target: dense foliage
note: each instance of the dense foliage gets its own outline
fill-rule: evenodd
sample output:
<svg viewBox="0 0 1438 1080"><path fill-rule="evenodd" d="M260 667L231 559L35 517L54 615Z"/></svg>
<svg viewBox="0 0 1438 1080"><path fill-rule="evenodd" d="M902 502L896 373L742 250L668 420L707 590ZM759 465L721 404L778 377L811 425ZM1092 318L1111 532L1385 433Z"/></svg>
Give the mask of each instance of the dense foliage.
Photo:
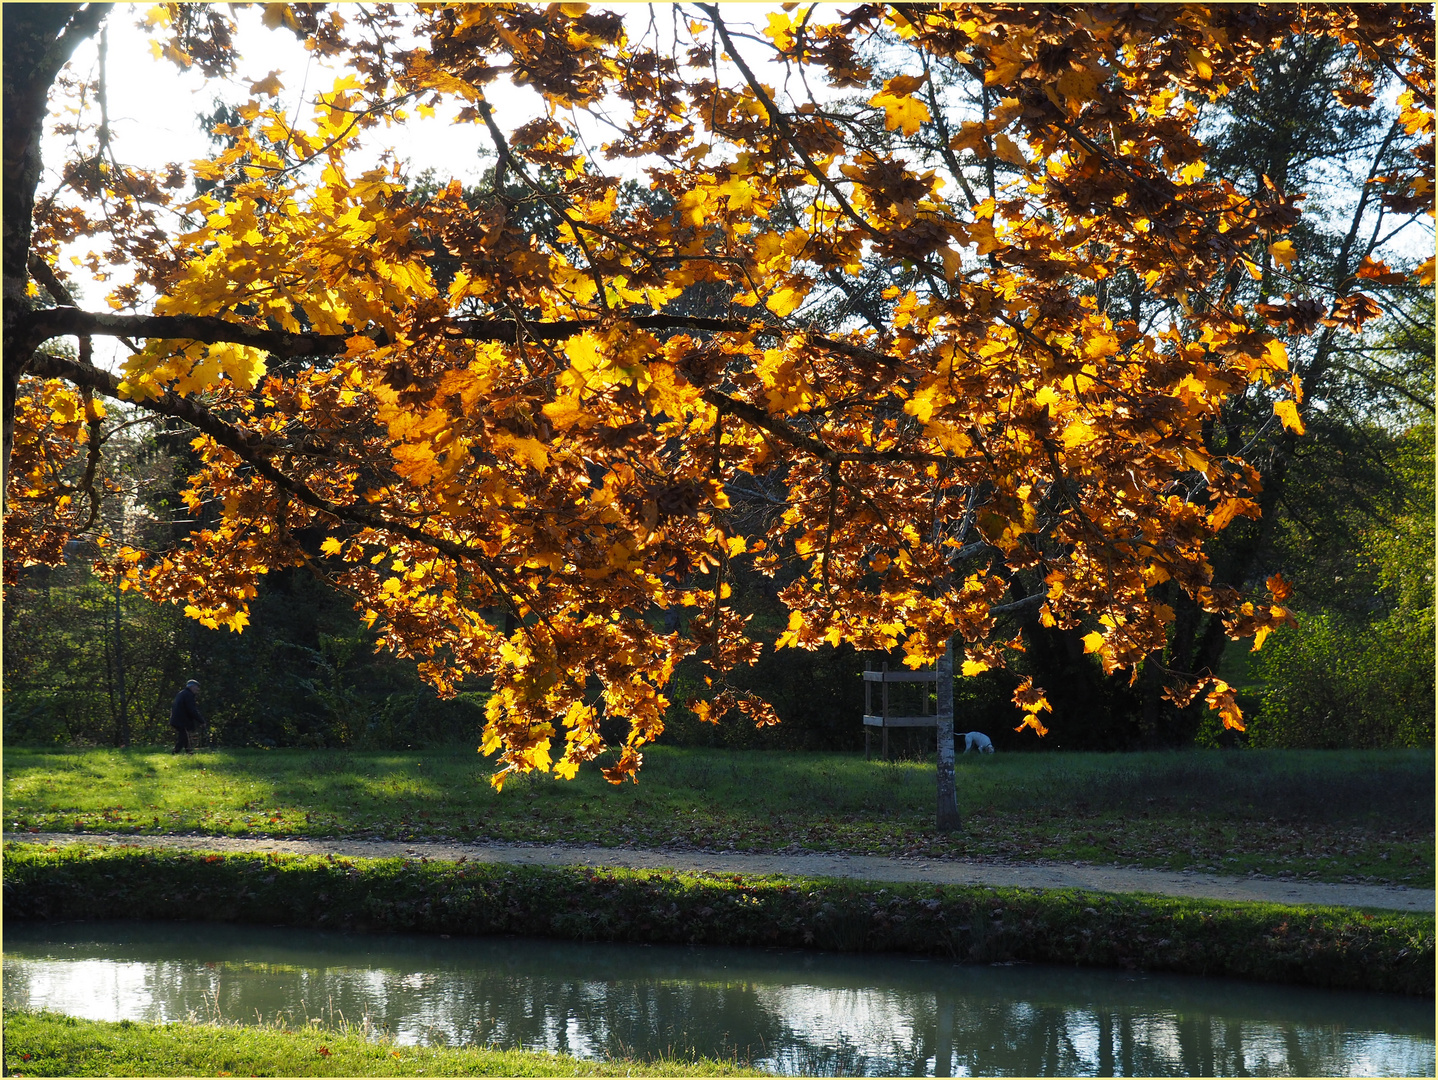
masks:
<svg viewBox="0 0 1438 1080"><path fill-rule="evenodd" d="M1291 452L1344 343L1383 313L1385 292L1432 284L1434 264L1384 249L1365 212L1407 222L1432 209L1433 10L1425 5L1207 6L864 5L829 17L813 7L773 13L751 34L714 4L679 8L666 29L577 4L335 8L265 5L264 22L344 70L304 114L281 102L282 71L252 83L212 160L146 172L116 158L99 88L60 72L76 43L97 33L106 8L69 4L6 10L4 202L6 571L58 563L76 535L107 542L97 568L118 588L177 603L204 626L243 629L267 574L300 568L346 593L380 640L446 696L480 674L490 683L483 743L508 773L551 769L566 777L616 743L612 781L631 776L664 724L677 664L697 656L707 673L686 707L706 721L736 710L761 726L778 720L773 705L729 675L763 652L734 596L739 565L773 579L786 617L776 647L900 650L910 665L957 663L965 676L1010 670L1011 718L1042 734L1062 673L1090 660L1136 679L1149 732L1161 706L1206 701L1228 729L1243 727L1234 687L1217 673L1223 643L1291 625L1290 584L1263 563ZM1337 138L1372 133L1377 145L1348 230L1319 274L1301 261L1328 216L1306 209L1297 140L1266 164L1239 168L1200 138L1207 114L1263 83L1276 56L1310 60L1336 82ZM131 409L177 423L196 459L177 495L193 526L155 544L106 531L97 470L107 435ZM370 164L363 148L380 127L449 103L491 143L498 164L486 199L450 183L418 195L397 163ZM165 59L222 78L236 65L233 15L220 7L160 4L147 14ZM75 103L74 154L54 195L36 196L45 119ZM505 133L486 97L506 78L543 96L546 114ZM105 283L111 312L75 307L59 255L71 244L90 248L78 272ZM134 346L120 373L92 363L97 334ZM629 199L605 162L642 166L651 197ZM796 76L771 87L757 57ZM70 335L75 355L42 345Z"/></svg>

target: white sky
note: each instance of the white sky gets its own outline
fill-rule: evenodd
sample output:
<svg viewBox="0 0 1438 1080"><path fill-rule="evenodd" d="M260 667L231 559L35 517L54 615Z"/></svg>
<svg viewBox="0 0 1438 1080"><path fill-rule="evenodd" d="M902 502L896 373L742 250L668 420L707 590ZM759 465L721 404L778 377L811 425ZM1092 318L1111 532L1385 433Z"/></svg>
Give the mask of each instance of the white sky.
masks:
<svg viewBox="0 0 1438 1080"><path fill-rule="evenodd" d="M107 60L110 124L122 162L142 166L207 157L214 151L200 125L198 116L212 111L217 96L240 102L249 98L248 85L277 70L284 88L276 101L290 114L307 118L313 93L329 89L341 70L307 52L290 31L264 29L257 6L232 12L241 29L236 38L240 59L235 79L209 80L196 69L182 71L169 61L152 57L150 42L156 33L137 25L145 7L119 4L107 22L109 44ZM405 125L369 135L370 141L391 146L418 171L429 166L463 180L476 179L484 169L478 153L488 145L481 126L452 124L443 116L425 120L412 113ZM501 127L509 129L541 114L544 107L538 93L497 82L492 99ZM98 37L78 48L71 66L83 74L97 69Z"/></svg>
<svg viewBox="0 0 1438 1080"><path fill-rule="evenodd" d="M195 68L185 72L168 60L155 58L150 42L164 31L143 25L148 4L117 5L107 20L106 84L112 148L120 164L149 169L211 157L215 151L200 125L199 116L213 112L217 97L236 104L250 99L249 85L277 70L283 88L275 102L288 116L308 120L314 93L329 90L342 70L308 53L292 32L264 28L259 5L230 10L239 27L234 41L239 57L235 77L226 80L208 79ZM431 168L441 182L452 178L474 184L493 162L493 149L483 124L451 122L460 105L446 104L431 118L421 118L413 108L404 124L372 129L362 135L367 151L350 159L367 166L385 150L391 150L412 178ZM545 113L543 99L534 91L499 80L486 90L500 127L507 132ZM648 35L651 17L661 33L668 31L673 5L634 3L602 6L624 11L632 40ZM78 152L71 139L49 134L42 153L47 172L41 183L41 195L61 186L59 169ZM733 30L759 33L746 24L764 22L763 14L777 9L777 4L767 3L726 3L726 17ZM104 295L114 283L95 283L81 270L73 275L72 288L80 305L104 309ZM78 47L69 67L82 80L98 74L99 36ZM765 61L763 47L752 41L745 55L763 81L782 87L785 72ZM644 161L595 161L609 175L643 180ZM608 137L582 114L574 119L594 150ZM96 362L109 367L122 347L105 339L96 340ZM93 245L88 242L62 251L63 268ZM93 132L84 132L78 154L93 153ZM86 117L93 125L99 118L92 101Z"/></svg>

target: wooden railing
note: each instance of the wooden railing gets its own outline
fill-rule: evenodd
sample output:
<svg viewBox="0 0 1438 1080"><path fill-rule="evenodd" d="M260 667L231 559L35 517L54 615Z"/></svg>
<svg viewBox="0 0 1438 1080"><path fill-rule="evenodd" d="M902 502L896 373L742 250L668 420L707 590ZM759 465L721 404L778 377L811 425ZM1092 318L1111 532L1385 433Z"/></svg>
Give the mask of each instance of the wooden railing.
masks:
<svg viewBox="0 0 1438 1080"><path fill-rule="evenodd" d="M934 713L929 711L931 693L927 686L937 687L937 671L890 670L885 662L878 671L867 665L863 675L865 686L865 710L864 714L866 759L870 759L872 728L879 728L881 732L881 751L886 761L889 755L888 734L890 728L934 728L937 737L938 716L935 707ZM927 684L920 693L919 714L904 715L891 712L890 685L902 683L913 684ZM880 688L880 699L878 712L874 709L873 692L875 684Z"/></svg>

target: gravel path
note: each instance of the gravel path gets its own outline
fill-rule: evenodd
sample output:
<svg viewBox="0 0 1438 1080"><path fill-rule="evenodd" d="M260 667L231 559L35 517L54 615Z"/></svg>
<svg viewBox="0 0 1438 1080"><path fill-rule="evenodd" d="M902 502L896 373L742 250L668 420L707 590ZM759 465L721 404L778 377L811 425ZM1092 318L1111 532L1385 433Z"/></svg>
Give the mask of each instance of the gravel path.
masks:
<svg viewBox="0 0 1438 1080"><path fill-rule="evenodd" d="M282 838L262 839L207 836L43 833L5 833L3 839L59 845L78 842L224 852L290 852L300 854L333 854L373 858L403 856L556 866L565 865L702 872L853 878L887 882L914 882L1028 887L1052 889L1073 888L1118 893L1151 893L1171 896L1434 912L1435 891L1397 886L1320 883L1255 876L1239 878L1197 873L1115 868L1081 864L1010 864L969 860L945 860L817 853L757 853L484 842Z"/></svg>

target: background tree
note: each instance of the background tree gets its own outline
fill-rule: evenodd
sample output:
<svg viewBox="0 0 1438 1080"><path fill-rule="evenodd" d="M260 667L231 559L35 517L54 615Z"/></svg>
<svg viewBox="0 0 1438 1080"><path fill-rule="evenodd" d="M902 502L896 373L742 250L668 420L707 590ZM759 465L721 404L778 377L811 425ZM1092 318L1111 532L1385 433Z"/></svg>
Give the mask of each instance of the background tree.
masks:
<svg viewBox="0 0 1438 1080"><path fill-rule="evenodd" d="M1236 401L1251 401L1296 438L1315 367L1294 372L1290 344L1320 325L1313 355L1380 309L1356 284L1404 278L1348 243L1322 296L1250 294L1292 262L1302 194L1269 178L1257 189L1205 169L1199 101L1220 101L1292 38L1337 41L1351 107L1362 108L1381 71L1404 85L1368 197L1410 209L1431 201L1432 11L1410 6L1247 8L860 7L825 24L815 8L768 15L762 39L735 33L720 8L696 4L662 38L656 25L632 40L621 16L563 4L428 9L269 7L266 18L351 69L301 117L273 103L273 80L256 82L224 149L194 175L226 183L220 200L98 154L65 171L71 191L12 221L10 185L35 186L6 141L6 297L52 277L61 240L98 233L133 278L111 288L113 313L6 305L7 464L34 527L7 536L13 564L53 562L63 497L37 463L57 415L95 422L78 394L99 393L190 425L200 460L183 497L219 517L165 552L123 547L109 566L124 586L184 606L202 624L242 629L262 574L301 566L348 593L385 644L448 695L469 672L493 677L484 742L508 771L551 768L566 776L605 750L602 716L629 723L609 778L631 776L662 725L675 664L696 651L715 673L691 709L714 720L733 708L769 724L773 707L726 681L760 652L733 600L733 561L794 576L777 594L790 613L779 647L900 648L916 667L950 654L966 676L1000 670L1024 644L1011 619L1036 612L1041 626L1075 631L1108 671L1142 671L1180 707L1202 696L1230 727L1242 724L1234 693L1203 650L1214 635L1262 638L1288 621L1286 582L1214 567L1205 547L1235 519L1259 514L1275 495L1226 426ZM450 97L493 143L497 198L476 203L454 182L416 203L397 167L356 165L368 131ZM222 9L173 5L156 10L170 58L217 75L233 67L232 26ZM41 96L55 74L36 61L99 19L82 5L25 26L43 47L6 55L6 82ZM600 111L613 134L601 156L645 160L655 199L628 205L566 116ZM828 330L811 322L871 259L899 268L875 305ZM508 134L496 124L485 87L503 77L537 89L554 111ZM726 487L769 484L781 508L747 536ZM85 335L126 336L136 348L119 376L86 363ZM1044 689L1024 676L1011 695L1025 725L1043 732ZM504 190L516 177L551 228L522 231ZM805 76L778 98L751 63L759 53ZM898 71L873 87L857 41L882 41ZM669 310L696 286L727 301L723 317ZM952 770L940 739L940 822L952 809ZM76 361L35 350L66 333L83 342ZM458 266L442 289L430 262L434 240ZM1116 306L1109 290L1125 283L1152 303ZM162 233L162 211L174 205L193 227ZM862 105L844 106L830 90L862 89ZM966 93L978 110L945 112Z"/></svg>

